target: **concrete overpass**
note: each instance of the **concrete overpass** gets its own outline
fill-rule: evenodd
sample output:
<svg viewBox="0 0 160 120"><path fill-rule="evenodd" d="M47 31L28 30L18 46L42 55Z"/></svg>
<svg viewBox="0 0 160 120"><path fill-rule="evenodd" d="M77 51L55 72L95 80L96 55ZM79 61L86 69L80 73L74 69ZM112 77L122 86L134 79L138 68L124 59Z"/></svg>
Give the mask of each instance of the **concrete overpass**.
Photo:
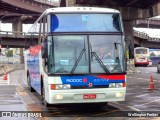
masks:
<svg viewBox="0 0 160 120"><path fill-rule="evenodd" d="M134 27L138 27L147 28L155 28L160 29L160 17L155 17L157 18L152 18L146 19L136 20L135 23Z"/></svg>
<svg viewBox="0 0 160 120"><path fill-rule="evenodd" d="M26 35L26 33L22 32L12 32L4 31L0 31L0 36L1 34L0 40L0 44L2 47L3 48L29 48L29 47L38 43L38 36L34 38L33 37L31 41L31 35Z"/></svg>
<svg viewBox="0 0 160 120"><path fill-rule="evenodd" d="M151 31L156 33L156 30L158 33L157 29L154 30L150 29L149 30L145 32L146 31L142 31L136 30L134 28L134 46L136 47L141 46L141 47L156 48L160 48L160 33L159 35L155 34L150 34L149 31L151 30Z"/></svg>
<svg viewBox="0 0 160 120"><path fill-rule="evenodd" d="M0 40L1 44L4 44L1 46L8 47L22 47L22 44L25 44L25 42L27 39L22 36L21 38L22 26L22 24L25 23L31 23L35 22L35 21L44 10L51 7L56 7L60 4L57 4L51 1L45 0L0 0L0 22L12 23L12 27L13 35L9 36L4 36L0 35ZM24 60L23 55L23 49L20 50L21 58L21 62L22 64ZM14 35L16 36L13 36Z"/></svg>
<svg viewBox="0 0 160 120"><path fill-rule="evenodd" d="M52 2L48 0L0 0L0 21L7 22L8 24L8 22L12 23L18 20L18 21L22 21L24 23L33 23L45 9L52 7L56 7L60 5L59 4L54 2Z"/></svg>
<svg viewBox="0 0 160 120"><path fill-rule="evenodd" d="M75 4L77 5L90 6L95 6L106 7L115 8L121 11L122 15L124 20L135 20L145 18L151 17L155 16L160 15L160 6L159 4L160 0L75 0Z"/></svg>
<svg viewBox="0 0 160 120"><path fill-rule="evenodd" d="M136 20L134 27L134 45L135 47L139 46L151 48L160 48L160 18L158 15L157 17L149 18L148 19Z"/></svg>

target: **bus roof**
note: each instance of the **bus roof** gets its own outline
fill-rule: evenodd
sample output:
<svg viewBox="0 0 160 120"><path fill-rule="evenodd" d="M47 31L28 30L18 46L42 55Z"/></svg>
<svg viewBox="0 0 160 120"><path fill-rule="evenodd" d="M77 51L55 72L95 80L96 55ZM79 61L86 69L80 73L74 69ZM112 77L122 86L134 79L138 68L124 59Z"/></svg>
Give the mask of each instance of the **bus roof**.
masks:
<svg viewBox="0 0 160 120"><path fill-rule="evenodd" d="M36 21L35 23L36 23L44 16L50 13L67 13L65 12L70 13L120 13L118 10L110 8L96 7L58 7L56 8L52 8L46 9Z"/></svg>
<svg viewBox="0 0 160 120"><path fill-rule="evenodd" d="M94 12L95 14L95 12L106 13L121 13L119 11L115 9L107 8L93 7L60 7L56 8L52 8L46 9L47 10L43 12L46 13L48 13L57 12L55 13L59 12L57 13L66 12L73 12L71 13L76 12L74 13L82 12L92 12L90 13Z"/></svg>
<svg viewBox="0 0 160 120"><path fill-rule="evenodd" d="M150 49L146 47L135 47L137 48L133 48L136 49Z"/></svg>

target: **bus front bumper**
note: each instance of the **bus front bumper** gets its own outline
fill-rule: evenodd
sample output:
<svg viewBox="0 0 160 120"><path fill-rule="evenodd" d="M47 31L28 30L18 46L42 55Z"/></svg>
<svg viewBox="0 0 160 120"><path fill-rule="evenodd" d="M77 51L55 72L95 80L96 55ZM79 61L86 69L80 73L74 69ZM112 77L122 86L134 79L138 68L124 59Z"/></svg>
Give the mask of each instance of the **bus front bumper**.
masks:
<svg viewBox="0 0 160 120"><path fill-rule="evenodd" d="M50 104L54 104L65 103L90 103L103 102L120 101L124 101L125 99L126 89L125 87L123 88L110 88L94 89L76 89L60 90L50 90L48 96L49 97L45 100Z"/></svg>

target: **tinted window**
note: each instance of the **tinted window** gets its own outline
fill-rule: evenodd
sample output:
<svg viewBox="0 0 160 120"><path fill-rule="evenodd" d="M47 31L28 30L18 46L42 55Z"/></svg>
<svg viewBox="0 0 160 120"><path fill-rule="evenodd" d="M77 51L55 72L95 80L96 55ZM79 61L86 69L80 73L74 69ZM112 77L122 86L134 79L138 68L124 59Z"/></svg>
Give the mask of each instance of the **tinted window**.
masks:
<svg viewBox="0 0 160 120"><path fill-rule="evenodd" d="M54 32L117 32L121 31L121 28L119 14L53 14L51 18L51 31Z"/></svg>
<svg viewBox="0 0 160 120"><path fill-rule="evenodd" d="M136 54L147 54L147 49L136 49L135 52L136 50Z"/></svg>

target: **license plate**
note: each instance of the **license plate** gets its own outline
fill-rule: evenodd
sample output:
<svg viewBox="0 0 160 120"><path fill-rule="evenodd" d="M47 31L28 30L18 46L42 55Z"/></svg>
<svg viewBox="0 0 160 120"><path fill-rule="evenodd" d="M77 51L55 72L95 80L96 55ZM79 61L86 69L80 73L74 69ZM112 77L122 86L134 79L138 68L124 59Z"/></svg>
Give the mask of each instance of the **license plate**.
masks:
<svg viewBox="0 0 160 120"><path fill-rule="evenodd" d="M85 99L95 99L96 98L96 94L84 94L83 97Z"/></svg>

